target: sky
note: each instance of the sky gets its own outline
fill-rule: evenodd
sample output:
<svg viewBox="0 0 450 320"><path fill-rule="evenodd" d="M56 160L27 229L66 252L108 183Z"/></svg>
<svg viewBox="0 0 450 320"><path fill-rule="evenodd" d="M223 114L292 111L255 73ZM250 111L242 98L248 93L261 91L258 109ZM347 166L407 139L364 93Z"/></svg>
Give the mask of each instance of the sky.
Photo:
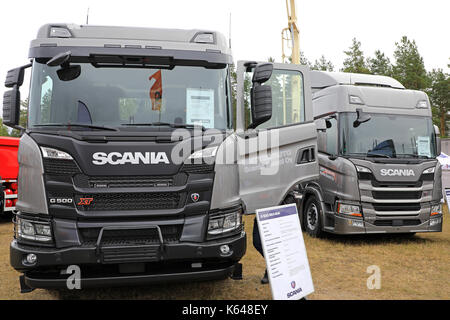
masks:
<svg viewBox="0 0 450 320"><path fill-rule="evenodd" d="M272 56L277 62L281 62L281 30L287 26L286 0L146 0L109 1L101 0L56 1L52 0L28 1L16 0L0 2L0 82L5 77L7 70L26 64L28 60L28 46L42 24L63 22L81 24L86 24L86 15L89 7L89 24L191 29L207 29L221 31L228 39L231 13L231 41L234 60L250 60L265 61ZM342 52L349 48L355 36L362 43L361 47L366 57L373 56L374 51L379 49L394 61L395 42L399 42L403 34L416 41L420 53L427 69L441 68L450 73L448 66L450 62L450 0L430 0L426 1L408 0L296 0L298 23L300 31L300 48L311 62L323 55L334 64L336 72L341 68L346 55ZM22 91L22 98L27 97L28 73Z"/></svg>

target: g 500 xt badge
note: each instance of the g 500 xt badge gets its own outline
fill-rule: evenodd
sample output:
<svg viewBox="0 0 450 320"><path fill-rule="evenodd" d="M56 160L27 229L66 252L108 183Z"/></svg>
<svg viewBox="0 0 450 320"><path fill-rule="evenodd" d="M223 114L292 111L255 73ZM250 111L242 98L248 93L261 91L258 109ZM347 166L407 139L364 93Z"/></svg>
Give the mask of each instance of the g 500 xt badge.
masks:
<svg viewBox="0 0 450 320"><path fill-rule="evenodd" d="M73 203L73 199L72 198L54 197L49 199L50 204L71 204Z"/></svg>

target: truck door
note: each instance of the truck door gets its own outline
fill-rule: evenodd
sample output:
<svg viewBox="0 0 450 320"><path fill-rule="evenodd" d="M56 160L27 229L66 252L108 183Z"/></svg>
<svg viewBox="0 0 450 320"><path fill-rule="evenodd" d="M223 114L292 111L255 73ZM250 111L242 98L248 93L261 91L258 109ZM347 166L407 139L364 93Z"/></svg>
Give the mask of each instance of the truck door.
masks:
<svg viewBox="0 0 450 320"><path fill-rule="evenodd" d="M313 121L309 73L309 67L291 64L274 64L271 78L262 85L272 87L272 115L269 120L251 129L248 128L252 118L251 101L251 88L255 85L252 81L252 73L256 63L247 61L239 61L237 67L237 135L240 196L246 206L246 213L253 213L256 209L278 205L282 202L288 193L300 183L318 178L317 147L317 136L316 127Z"/></svg>

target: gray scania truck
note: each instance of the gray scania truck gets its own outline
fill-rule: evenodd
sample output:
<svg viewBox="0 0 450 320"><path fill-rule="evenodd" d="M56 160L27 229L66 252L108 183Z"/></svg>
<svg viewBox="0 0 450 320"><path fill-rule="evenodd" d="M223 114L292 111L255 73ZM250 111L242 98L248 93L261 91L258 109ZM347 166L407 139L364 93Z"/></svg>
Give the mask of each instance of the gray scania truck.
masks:
<svg viewBox="0 0 450 320"><path fill-rule="evenodd" d="M402 84L391 77L346 73L311 71L314 118L326 120L326 130L319 133L318 140L320 175L319 183L311 183L303 186L304 200L302 205L303 221L307 232L315 237L325 232L341 234L388 233L402 233L411 235L417 232L438 232L442 230L442 210L440 201L442 197L441 168L435 157L440 154L440 141L438 128L433 126L431 109L428 97L423 91L406 90Z"/></svg>
<svg viewBox="0 0 450 320"><path fill-rule="evenodd" d="M312 112L309 70L303 66L240 61L237 65L237 102L235 115L233 111L230 73L233 62L225 37L215 31L140 28L62 24L48 24L41 27L29 50L30 63L8 72L3 103L3 123L18 128L21 85L24 80L24 69L31 68L27 129L21 137L18 155L19 165L19 190L14 238L10 251L11 265L23 274L20 278L23 293L36 288L66 287L68 267L75 265L80 269L81 287L112 285L133 285L164 281L199 280L229 276L246 251L246 236L242 223L242 213L252 213L255 209L276 205L293 198L293 192L299 184L318 178L317 134Z"/></svg>

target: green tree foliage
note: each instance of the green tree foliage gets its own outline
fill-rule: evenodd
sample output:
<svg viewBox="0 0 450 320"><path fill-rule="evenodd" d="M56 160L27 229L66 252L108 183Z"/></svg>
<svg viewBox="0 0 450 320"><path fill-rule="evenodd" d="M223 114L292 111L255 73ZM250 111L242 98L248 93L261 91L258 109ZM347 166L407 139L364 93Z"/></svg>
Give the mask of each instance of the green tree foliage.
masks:
<svg viewBox="0 0 450 320"><path fill-rule="evenodd" d="M312 67L312 63L307 59L303 51L300 51L300 64L302 65L306 65L310 67L310 68Z"/></svg>
<svg viewBox="0 0 450 320"><path fill-rule="evenodd" d="M361 42L354 38L352 40L352 44L347 51L344 51L347 57L343 63L343 68L340 70L344 72L359 73L370 73L370 71L367 67L363 52L361 49Z"/></svg>
<svg viewBox="0 0 450 320"><path fill-rule="evenodd" d="M313 70L326 71L330 71L330 72L334 71L334 66L331 61L327 60L323 54L319 60L316 59L314 65L310 68Z"/></svg>
<svg viewBox="0 0 450 320"><path fill-rule="evenodd" d="M4 124L3 126L3 120L4 119L0 118L0 136L9 136L9 135L8 126L7 128Z"/></svg>
<svg viewBox="0 0 450 320"><path fill-rule="evenodd" d="M376 50L375 53L375 57L367 59L367 64L370 71L370 73L377 75L392 76L392 65L389 58L382 52L380 50Z"/></svg>
<svg viewBox="0 0 450 320"><path fill-rule="evenodd" d="M231 88L233 115L233 125L234 129L236 128L237 106L237 74L235 65L233 63L230 67ZM245 73L244 78L244 105L245 115L244 113L245 121L245 125L248 126L250 122L250 102L251 76L249 73ZM273 61L273 58L269 57L269 62L271 58Z"/></svg>
<svg viewBox="0 0 450 320"><path fill-rule="evenodd" d="M393 67L393 77L402 83L405 87L409 89L422 90L427 88L428 80L426 71L423 59L418 52L418 48L414 40L410 41L406 36L403 36L400 42L395 43L396 48L394 52L395 64Z"/></svg>
<svg viewBox="0 0 450 320"><path fill-rule="evenodd" d="M427 91L432 105L433 113L433 121L440 127L440 131L442 136L446 136L446 126L447 114L450 110L450 74L444 73L442 69L433 69L429 74L430 83L430 87Z"/></svg>

